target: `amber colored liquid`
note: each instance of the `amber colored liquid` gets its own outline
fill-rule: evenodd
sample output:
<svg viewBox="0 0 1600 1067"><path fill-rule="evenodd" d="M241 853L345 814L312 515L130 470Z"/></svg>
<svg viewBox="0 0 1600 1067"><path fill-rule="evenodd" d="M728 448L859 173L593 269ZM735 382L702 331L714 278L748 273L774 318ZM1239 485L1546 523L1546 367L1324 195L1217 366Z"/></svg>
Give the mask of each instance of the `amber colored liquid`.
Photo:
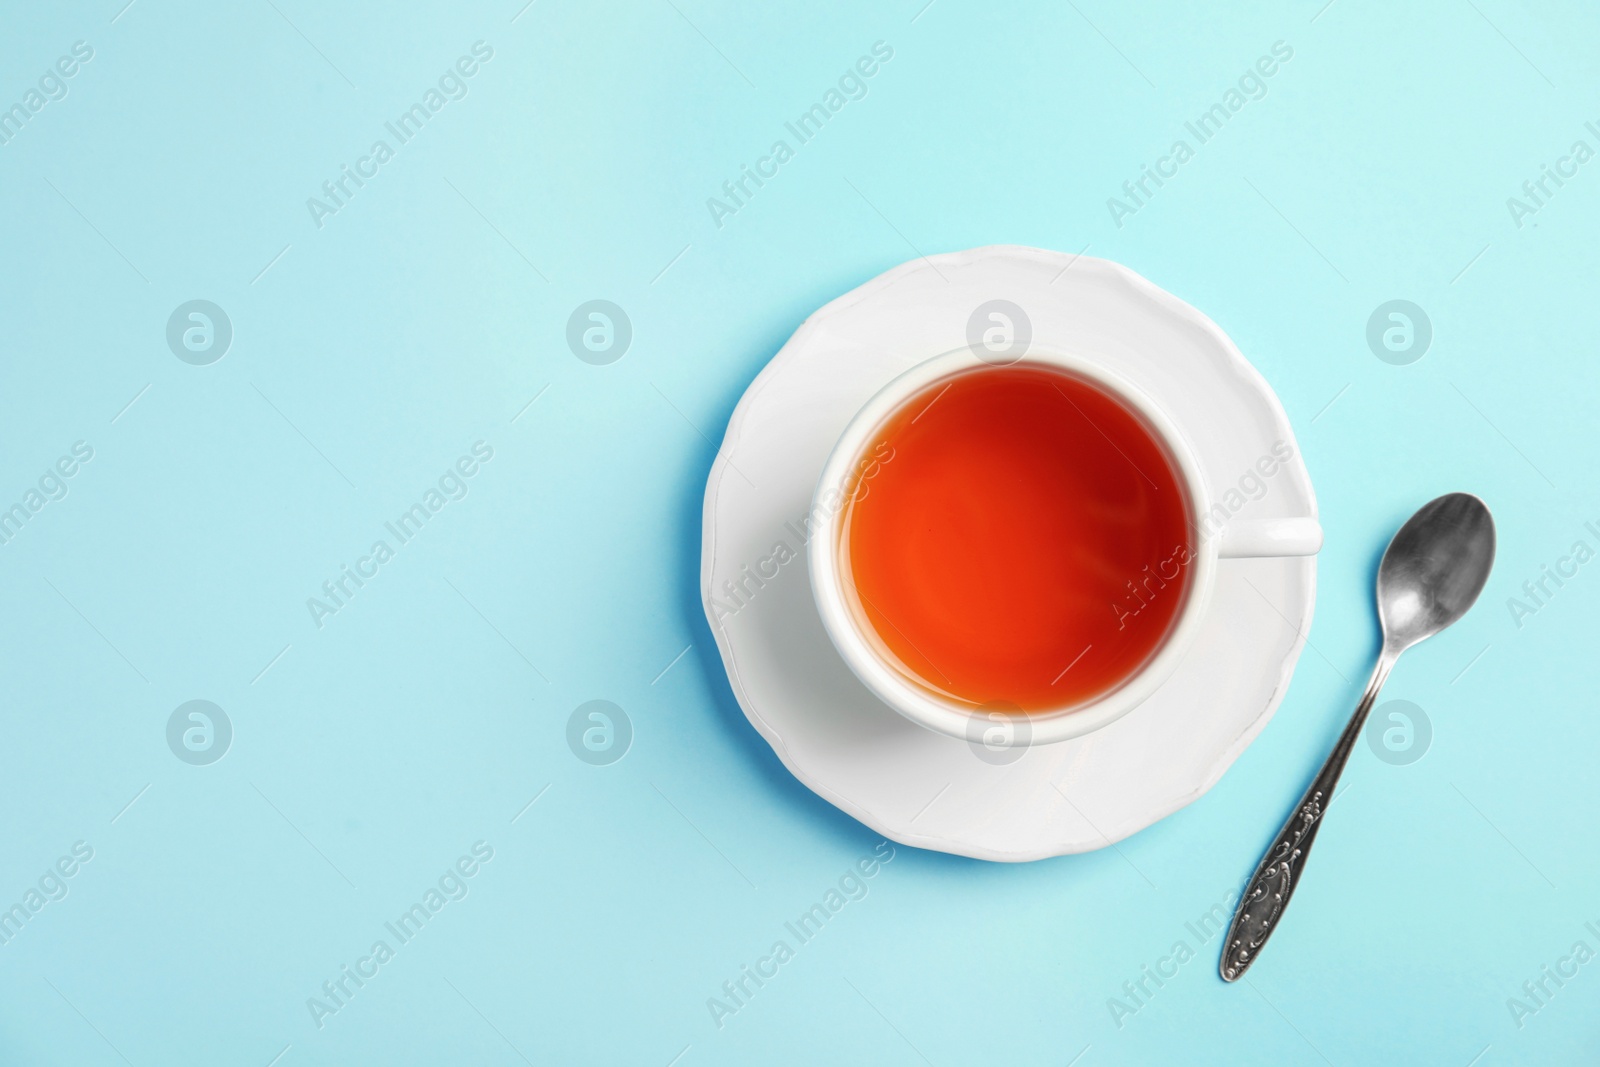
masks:
<svg viewBox="0 0 1600 1067"><path fill-rule="evenodd" d="M1139 415L1097 386L1065 372L1024 364L966 371L932 385L896 410L867 445L837 530L846 558L846 588L891 660L920 685L965 702L1026 711L1077 705L1108 693L1134 674L1157 652L1189 594L1190 504L1169 453Z"/></svg>

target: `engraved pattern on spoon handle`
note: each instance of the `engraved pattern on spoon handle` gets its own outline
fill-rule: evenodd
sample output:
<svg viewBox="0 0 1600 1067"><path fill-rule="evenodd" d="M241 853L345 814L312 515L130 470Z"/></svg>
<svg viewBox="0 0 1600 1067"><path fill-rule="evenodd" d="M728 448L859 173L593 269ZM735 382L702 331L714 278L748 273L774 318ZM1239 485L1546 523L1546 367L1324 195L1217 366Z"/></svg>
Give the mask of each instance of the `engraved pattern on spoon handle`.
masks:
<svg viewBox="0 0 1600 1067"><path fill-rule="evenodd" d="M1342 771L1359 738L1371 708L1398 655L1385 648L1362 697L1335 747L1264 855L1241 898L1224 942L1220 971L1222 979L1231 982L1241 977L1253 962L1275 928L1301 878L1307 858Z"/></svg>

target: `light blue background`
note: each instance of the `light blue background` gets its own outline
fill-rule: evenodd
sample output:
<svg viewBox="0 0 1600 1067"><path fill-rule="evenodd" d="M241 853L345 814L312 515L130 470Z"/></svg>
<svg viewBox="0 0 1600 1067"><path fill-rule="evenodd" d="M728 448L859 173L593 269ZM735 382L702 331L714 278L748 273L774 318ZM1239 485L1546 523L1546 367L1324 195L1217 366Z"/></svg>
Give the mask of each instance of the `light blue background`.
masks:
<svg viewBox="0 0 1600 1067"><path fill-rule="evenodd" d="M95 56L0 152L0 506L10 506L79 439L95 456L0 552L4 686L0 908L12 904L80 839L95 855L0 953L0 1061L9 1064L712 1064L1589 1063L1600 1055L1600 963L1588 964L1519 1029L1506 1002L1600 923L1593 649L1600 563L1589 564L1519 629L1505 603L1596 523L1594 307L1600 162L1590 163L1519 230L1504 203L1598 119L1597 15L1574 1L1181 5L931 3L749 5L700 0L494 2L354 10L296 0L109 2L5 6L0 36L0 106L10 106L79 39ZM1213 316L1276 388L1297 428L1327 528L1312 641L1276 718L1209 796L1115 849L1017 867L905 849L720 1030L705 1005L879 839L793 781L735 707L697 600L701 491L740 392L811 309L917 253L1006 241L1124 262ZM1500 523L1499 566L1465 622L1407 657L1385 693L1425 708L1435 737L1420 762L1392 767L1360 748L1297 903L1248 983L1226 987L1187 927L1245 877L1351 709L1376 649L1370 578L1386 537L1422 501L1455 488L1482 494ZM480 439L495 457L338 615L314 626L305 602ZM894 59L734 217L717 228L704 203L881 39ZM495 57L320 230L304 204L480 38ZM305 1005L479 839L495 858L321 1030ZM1279 39L1295 57L1121 229L1105 203ZM1365 346L1367 316L1392 297L1425 307L1436 335L1420 363L1389 366ZM224 307L236 336L220 363L191 367L166 348L167 316L195 297ZM625 307L635 340L615 365L581 363L563 340L571 310L596 297ZM572 709L599 697L624 707L636 736L620 763L587 766L565 744ZM197 697L224 707L236 733L221 762L190 767L166 747L168 715ZM1119 1027L1107 1003L1182 937L1199 953Z"/></svg>

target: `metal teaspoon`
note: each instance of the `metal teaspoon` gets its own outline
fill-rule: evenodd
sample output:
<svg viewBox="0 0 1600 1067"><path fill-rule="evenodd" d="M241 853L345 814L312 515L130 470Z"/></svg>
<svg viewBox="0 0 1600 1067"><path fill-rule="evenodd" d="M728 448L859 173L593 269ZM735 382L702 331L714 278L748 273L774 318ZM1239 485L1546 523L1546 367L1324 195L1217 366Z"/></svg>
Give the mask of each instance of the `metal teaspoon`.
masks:
<svg viewBox="0 0 1600 1067"><path fill-rule="evenodd" d="M1220 976L1229 983L1240 978L1258 956L1296 889L1327 804L1378 694L1401 653L1459 620L1475 602L1489 575L1495 552L1495 528L1488 508L1477 496L1454 492L1430 501L1405 523L1390 542L1379 567L1375 594L1384 641L1373 674L1345 730L1314 780L1264 856L1240 902L1227 935L1220 964Z"/></svg>

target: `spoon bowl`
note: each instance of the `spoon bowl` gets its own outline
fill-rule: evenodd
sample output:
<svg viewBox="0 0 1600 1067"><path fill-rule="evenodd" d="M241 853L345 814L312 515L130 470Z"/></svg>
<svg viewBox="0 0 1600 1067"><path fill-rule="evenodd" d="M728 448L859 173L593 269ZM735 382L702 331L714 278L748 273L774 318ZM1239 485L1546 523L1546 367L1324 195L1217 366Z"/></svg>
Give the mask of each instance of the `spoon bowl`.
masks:
<svg viewBox="0 0 1600 1067"><path fill-rule="evenodd" d="M1496 534L1492 516L1483 501L1469 493L1451 493L1433 500L1415 513L1397 532L1383 556L1377 579L1377 600L1386 653L1395 655L1453 624L1470 609L1486 583L1495 554Z"/></svg>

